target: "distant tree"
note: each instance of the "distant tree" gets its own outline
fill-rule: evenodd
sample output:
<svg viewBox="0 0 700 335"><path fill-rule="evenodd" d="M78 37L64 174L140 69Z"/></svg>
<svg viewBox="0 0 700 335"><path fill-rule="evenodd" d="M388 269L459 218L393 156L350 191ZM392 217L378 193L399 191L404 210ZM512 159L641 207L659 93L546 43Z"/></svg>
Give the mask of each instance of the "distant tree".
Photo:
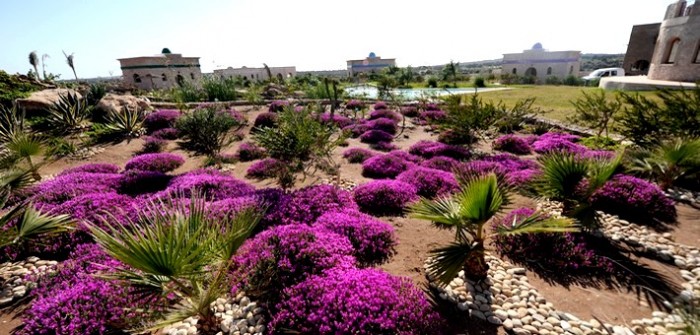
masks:
<svg viewBox="0 0 700 335"><path fill-rule="evenodd" d="M451 62L447 64L443 67L442 72L442 76L443 80L448 81L449 81L454 84L456 82L457 78L459 63L454 63L453 61L449 61Z"/></svg>
<svg viewBox="0 0 700 335"><path fill-rule="evenodd" d="M36 51L31 51L28 57L29 58L29 62L34 68L34 73L37 81L40 81L41 79L38 71L39 59L37 55Z"/></svg>
<svg viewBox="0 0 700 335"><path fill-rule="evenodd" d="M71 55L66 54L64 50L63 53L66 58L66 61L69 66L72 70L74 74L77 83L78 79L74 66L74 54L69 54Z"/></svg>
<svg viewBox="0 0 700 335"><path fill-rule="evenodd" d="M400 69L399 73L398 73L397 77L399 84L399 85L403 86L406 85L414 80L414 74L411 66L408 66L408 67Z"/></svg>
<svg viewBox="0 0 700 335"><path fill-rule="evenodd" d="M51 57L47 54L43 54L41 58L42 68L42 69L44 80L46 80L48 79L47 75L46 68L45 60Z"/></svg>

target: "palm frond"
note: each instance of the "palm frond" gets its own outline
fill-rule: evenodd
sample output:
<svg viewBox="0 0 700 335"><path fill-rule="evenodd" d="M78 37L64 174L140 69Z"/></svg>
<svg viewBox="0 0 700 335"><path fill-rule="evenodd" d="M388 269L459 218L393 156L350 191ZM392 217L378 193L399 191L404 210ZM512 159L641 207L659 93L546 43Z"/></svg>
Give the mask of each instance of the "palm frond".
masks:
<svg viewBox="0 0 700 335"><path fill-rule="evenodd" d="M499 185L495 174L489 174L472 180L468 184L464 185L459 193L457 193L456 197L460 203L460 213L461 217L475 223L484 223L499 212L504 205L508 202L507 191Z"/></svg>
<svg viewBox="0 0 700 335"><path fill-rule="evenodd" d="M23 134L25 130L24 121L25 117L23 111L21 114L15 103L11 108L7 108L3 106L0 106L0 143L6 143L12 141L10 140L19 134Z"/></svg>
<svg viewBox="0 0 700 335"><path fill-rule="evenodd" d="M457 243L453 242L447 246L435 249L430 251L431 258L427 268L427 273L432 277L438 280L438 283L442 285L447 285L458 275L459 271L463 270L466 261L471 257L473 252L477 252L478 246L477 244L465 243Z"/></svg>
<svg viewBox="0 0 700 335"><path fill-rule="evenodd" d="M579 230L573 219L565 217L555 217L545 218L540 212L536 212L529 216L524 218L514 217L512 222L507 226L498 226L496 233L500 235L512 235L536 233L557 233L576 232Z"/></svg>
<svg viewBox="0 0 700 335"><path fill-rule="evenodd" d="M622 159L624 156L624 151L622 151L617 153L613 159L609 161L600 161L602 160L589 161L589 170L587 178L588 184L588 194L592 194L610 180L619 169L621 165Z"/></svg>
<svg viewBox="0 0 700 335"><path fill-rule="evenodd" d="M578 186L583 179L587 176L589 169L589 161L580 159L569 153L550 153L537 158L542 168L542 174L536 185L542 194L548 197L556 199L570 199L574 197Z"/></svg>
<svg viewBox="0 0 700 335"><path fill-rule="evenodd" d="M430 221L439 227L446 228L455 227L463 224L463 219L461 216L461 207L460 202L453 197L440 197L433 200L423 198L409 206L409 212L411 217Z"/></svg>
<svg viewBox="0 0 700 335"><path fill-rule="evenodd" d="M43 138L37 135L33 134L25 133L17 134L12 137L10 141L5 143L5 149L17 156L21 158L34 157L41 155L44 149L43 143Z"/></svg>
<svg viewBox="0 0 700 335"><path fill-rule="evenodd" d="M50 235L62 233L72 229L72 222L67 215L55 215L45 214L38 210L34 209L31 204L21 204L16 206L6 213L0 219L0 227L3 227L16 217L18 221L15 228L5 231L0 239L0 246L16 244L35 236L40 235Z"/></svg>
<svg viewBox="0 0 700 335"><path fill-rule="evenodd" d="M110 134L131 137L137 137L141 135L145 132L144 124L145 114L141 109L137 108L131 109L126 106L122 112L111 112L107 117L106 128Z"/></svg>

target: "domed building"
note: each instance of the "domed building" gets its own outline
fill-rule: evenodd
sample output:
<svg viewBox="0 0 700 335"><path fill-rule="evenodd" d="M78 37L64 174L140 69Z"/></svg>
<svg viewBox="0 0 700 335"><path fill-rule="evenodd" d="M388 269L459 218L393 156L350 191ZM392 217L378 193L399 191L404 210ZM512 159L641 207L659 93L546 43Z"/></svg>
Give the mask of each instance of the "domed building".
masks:
<svg viewBox="0 0 700 335"><path fill-rule="evenodd" d="M647 75L649 79L655 80L689 82L695 82L700 80L700 5L696 3L689 5L687 1L681 0L668 6L664 20L660 23L633 26L623 67L629 75Z"/></svg>
<svg viewBox="0 0 700 335"><path fill-rule="evenodd" d="M541 43L535 43L531 49L525 50L521 53L511 53L503 55L502 70L502 74L506 74L520 76L533 77L537 83L544 83L548 77L555 77L562 79L570 75L578 76L580 69L580 63L581 51L549 51L545 49Z"/></svg>
<svg viewBox="0 0 700 335"><path fill-rule="evenodd" d="M170 88L186 82L196 83L201 79L202 75L199 62L199 57L184 57L180 54L173 54L168 48L164 48L159 55L127 58L118 59L121 65L123 81L126 85L145 90L162 89Z"/></svg>
<svg viewBox="0 0 700 335"><path fill-rule="evenodd" d="M396 62L395 59L383 59L375 54L374 52L370 52L367 58L358 60L347 60L347 66L348 76L352 77L360 73L379 73L382 69L393 66L396 66Z"/></svg>

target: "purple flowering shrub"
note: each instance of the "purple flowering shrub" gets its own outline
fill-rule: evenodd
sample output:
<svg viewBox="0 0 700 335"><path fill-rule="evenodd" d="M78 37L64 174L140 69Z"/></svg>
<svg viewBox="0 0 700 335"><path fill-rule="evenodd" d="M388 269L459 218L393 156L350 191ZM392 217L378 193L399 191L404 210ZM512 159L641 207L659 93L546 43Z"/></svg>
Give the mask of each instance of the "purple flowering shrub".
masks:
<svg viewBox="0 0 700 335"><path fill-rule="evenodd" d="M353 99L354 100L349 100L346 104L346 109L357 110L361 109L364 107L364 103L362 101Z"/></svg>
<svg viewBox="0 0 700 335"><path fill-rule="evenodd" d="M352 120L345 116L337 114L334 114L332 120L330 113L323 113L320 117L320 121L325 124L333 124L339 127L339 128L343 128L348 126L352 124L353 122Z"/></svg>
<svg viewBox="0 0 700 335"><path fill-rule="evenodd" d="M352 138L356 138L359 137L366 132L370 130L369 124L365 123L357 123L359 124L355 124L342 128L343 132L349 133Z"/></svg>
<svg viewBox="0 0 700 335"><path fill-rule="evenodd" d="M362 143L366 143L373 144L381 142L389 142L393 141L393 135L389 133L379 130L369 130L360 135L360 139Z"/></svg>
<svg viewBox="0 0 700 335"><path fill-rule="evenodd" d="M414 106L405 106L407 107L402 107L400 111L405 117L417 117L419 114L418 108Z"/></svg>
<svg viewBox="0 0 700 335"><path fill-rule="evenodd" d="M305 225L283 225L263 231L245 243L233 258L233 293L240 289L251 296L274 302L279 299L279 293L285 288L300 282L308 277L338 266L345 267L354 267L355 263L352 246L346 237L324 230Z"/></svg>
<svg viewBox="0 0 700 335"><path fill-rule="evenodd" d="M128 170L123 173L119 179L118 186L118 193L133 196L158 192L166 189L172 177L161 172L157 171Z"/></svg>
<svg viewBox="0 0 700 335"><path fill-rule="evenodd" d="M265 149L260 147L253 143L246 142L241 144L236 154L239 161L245 162L260 159L265 157L266 155Z"/></svg>
<svg viewBox="0 0 700 335"><path fill-rule="evenodd" d="M286 100L275 100L274 102L273 100L269 106L268 111L274 113L283 111L286 107L290 106L290 102Z"/></svg>
<svg viewBox="0 0 700 335"><path fill-rule="evenodd" d="M371 144L370 143L370 148L371 148L378 151L386 152L390 151L394 151L398 149L398 146L395 145L390 142L379 142Z"/></svg>
<svg viewBox="0 0 700 335"><path fill-rule="evenodd" d="M251 194L255 191L254 187L242 181L217 171L205 169L192 171L178 176L172 179L164 192L172 196L188 198L194 193L198 193L203 197L211 201L222 200L228 198L233 198Z"/></svg>
<svg viewBox="0 0 700 335"><path fill-rule="evenodd" d="M445 323L434 310L422 291L413 285L410 279L402 277L396 277L377 269L333 269L324 275L314 276L294 286L284 290L270 324L271 332L290 330L303 334L332 335L339 334L382 335L441 334Z"/></svg>
<svg viewBox="0 0 700 335"><path fill-rule="evenodd" d="M18 335L53 334L81 335L86 334L105 334L117 332L135 325L134 320L140 319L140 315L132 310L146 306L146 302L137 300L136 294L130 293L127 288L117 283L97 278L92 274L121 265L120 263L110 258L94 243L77 246L68 260L60 264L55 273L38 278L38 286L29 293L34 299L31 304L23 313L23 321L24 327L19 330Z"/></svg>
<svg viewBox="0 0 700 335"><path fill-rule="evenodd" d="M117 165L105 163L90 163L86 164L64 170L57 175L61 176L74 173L89 173L112 174L116 174L120 169Z"/></svg>
<svg viewBox="0 0 700 335"><path fill-rule="evenodd" d="M372 120L367 123L371 130L377 130L385 132L394 135L398 129L398 125L396 121L388 118L383 117Z"/></svg>
<svg viewBox="0 0 700 335"><path fill-rule="evenodd" d="M371 112L369 116L369 120L375 120L379 119L384 118L392 120L397 123L401 121L402 119L401 115L397 113L387 109L382 109L380 110L375 110Z"/></svg>
<svg viewBox="0 0 700 335"><path fill-rule="evenodd" d="M144 154L136 156L127 162L125 166L125 170L155 171L164 173L172 171L178 168L185 162L184 158L178 155L169 153L154 153L150 154Z"/></svg>
<svg viewBox="0 0 700 335"><path fill-rule="evenodd" d="M259 204L255 196L242 196L244 197L230 198L207 203L207 213L211 218L222 219L227 219L234 218L239 213L247 209L257 209Z"/></svg>
<svg viewBox="0 0 700 335"><path fill-rule="evenodd" d="M178 130L175 128L165 128L153 132L151 135L152 137L167 140L174 140L178 138L179 134Z"/></svg>
<svg viewBox="0 0 700 335"><path fill-rule="evenodd" d="M390 179L394 178L402 172L414 165L414 164L394 155L387 154L372 157L364 161L362 165L362 175L368 178L381 179L388 178Z"/></svg>
<svg viewBox="0 0 700 335"><path fill-rule="evenodd" d="M441 110L438 104L432 103L427 103L424 109L428 111L432 111Z"/></svg>
<svg viewBox="0 0 700 335"><path fill-rule="evenodd" d="M267 179L276 178L280 173L286 166L284 162L273 158L267 158L254 162L246 171L246 178L264 180L262 179Z"/></svg>
<svg viewBox="0 0 700 335"><path fill-rule="evenodd" d="M258 115L254 121L253 129L254 128L262 128L266 127L270 128L274 128L277 126L278 118L279 118L278 114L270 112L263 112Z"/></svg>
<svg viewBox="0 0 700 335"><path fill-rule="evenodd" d="M417 166L407 170L399 175L396 180L404 182L415 187L418 195L427 198L433 198L455 192L460 188L453 174L448 172Z"/></svg>
<svg viewBox="0 0 700 335"><path fill-rule="evenodd" d="M343 151L343 158L347 159L349 163L362 163L366 160L376 155L375 153L369 150L362 148L350 148Z"/></svg>
<svg viewBox="0 0 700 335"><path fill-rule="evenodd" d="M88 235L89 231L85 223L96 225L102 227L106 227L103 223L104 219L112 225L125 225L137 218L138 209L133 198L115 193L94 193L80 196L70 200L56 207L51 214L67 214L76 221L76 229L70 233L82 233ZM85 239L90 241L90 238Z"/></svg>
<svg viewBox="0 0 700 335"><path fill-rule="evenodd" d="M536 162L529 160L523 160L514 155L508 154L499 154L485 157L480 160L475 160L458 165L456 169L465 174L484 174L493 172L504 177L507 182L512 186L520 187L533 181L542 172Z"/></svg>
<svg viewBox="0 0 700 335"><path fill-rule="evenodd" d="M162 152L167 144L167 141L161 138L150 136L145 136L143 146L139 153L157 153Z"/></svg>
<svg viewBox="0 0 700 335"><path fill-rule="evenodd" d="M503 151L511 153L518 155L525 155L531 153L531 149L528 141L524 138L520 137L510 134L499 137L495 140L492 147L496 150Z"/></svg>
<svg viewBox="0 0 700 335"><path fill-rule="evenodd" d="M378 101L373 105L373 109L376 110L384 110L388 109L388 105L384 102L382 101Z"/></svg>
<svg viewBox="0 0 700 335"><path fill-rule="evenodd" d="M117 190L121 174L104 173L74 172L69 174L60 175L53 179L45 181L35 186L31 187L29 191L33 195L29 198L39 208L50 209L71 199L81 195L92 193L107 193Z"/></svg>
<svg viewBox="0 0 700 335"><path fill-rule="evenodd" d="M531 145L532 149L536 152L542 154L554 151L561 151L573 153L582 153L589 150L584 146L574 142L580 138L577 136L568 134L549 132L538 137Z"/></svg>
<svg viewBox="0 0 700 335"><path fill-rule="evenodd" d="M390 215L400 215L408 203L412 202L418 199L416 188L412 185L401 181L391 180L378 180L360 185L354 190L354 198L361 211L367 213L377 216Z"/></svg>
<svg viewBox="0 0 700 335"><path fill-rule="evenodd" d="M447 116L446 112L445 112L441 110L427 110L420 113L418 118L422 121L429 123L438 122L444 120Z"/></svg>
<svg viewBox="0 0 700 335"><path fill-rule="evenodd" d="M345 209L340 211L327 212L319 217L314 224L314 226L323 228L348 238L354 249L354 255L357 261L358 265L365 267L380 265L390 259L395 253L395 248L397 244L397 239L394 232L393 226L358 211Z"/></svg>
<svg viewBox="0 0 700 335"><path fill-rule="evenodd" d="M286 202L276 205L278 213L278 225L297 224L312 224L322 215L330 211L336 211L344 209L358 209L357 204L353 201L353 197L351 193L347 191L331 185L313 185L294 191Z"/></svg>
<svg viewBox="0 0 700 335"><path fill-rule="evenodd" d="M596 253L595 245L591 245L584 234L578 233L547 233L543 234L496 235L493 242L497 252L517 262L535 264L540 268L555 272L561 272L569 274L594 275L603 275L612 273L614 269L612 261ZM518 223L536 212L529 208L520 208L512 211L504 217L495 221L493 225L494 229L500 226L511 226L516 219Z"/></svg>
<svg viewBox="0 0 700 335"><path fill-rule="evenodd" d="M448 157L438 156L439 157L434 157L424 161L421 164L421 166L428 168L440 170L448 172L452 172L459 163L458 161L452 158Z"/></svg>
<svg viewBox="0 0 700 335"><path fill-rule="evenodd" d="M677 215L674 202L664 194L664 193L657 185L642 179L627 175L617 175L610 180L591 197L592 203L599 209L608 213L617 215L621 217L641 223L668 222L675 222Z"/></svg>
<svg viewBox="0 0 700 335"><path fill-rule="evenodd" d="M408 162L415 163L417 164L422 162L423 158L419 156L414 155L401 150L394 150L387 153L387 155L388 155L400 158Z"/></svg>
<svg viewBox="0 0 700 335"><path fill-rule="evenodd" d="M149 133L159 130L167 128L173 128L178 120L182 115L179 110L156 110L145 117L144 121L144 125Z"/></svg>
<svg viewBox="0 0 700 335"><path fill-rule="evenodd" d="M423 140L411 146L408 151L410 153L427 159L429 158L441 156L448 157L458 160L463 160L468 159L471 155L470 151L464 147L456 145L450 145L438 142Z"/></svg>

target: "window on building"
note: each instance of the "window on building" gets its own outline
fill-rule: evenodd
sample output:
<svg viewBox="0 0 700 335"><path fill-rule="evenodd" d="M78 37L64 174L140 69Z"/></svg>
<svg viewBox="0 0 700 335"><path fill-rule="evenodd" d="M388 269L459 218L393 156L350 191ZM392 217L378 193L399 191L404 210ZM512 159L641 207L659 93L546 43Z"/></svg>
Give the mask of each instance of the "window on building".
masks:
<svg viewBox="0 0 700 335"><path fill-rule="evenodd" d="M698 45L696 48L694 60L694 63L699 64L700 64L700 42L699 40Z"/></svg>
<svg viewBox="0 0 700 335"><path fill-rule="evenodd" d="M141 83L141 79L139 75L137 74L133 74L133 81L136 83Z"/></svg>
<svg viewBox="0 0 700 335"><path fill-rule="evenodd" d="M515 68L512 69L512 74L516 75L517 73L517 69Z"/></svg>
<svg viewBox="0 0 700 335"><path fill-rule="evenodd" d="M552 69L553 68L549 67L547 69L547 75L551 75L552 73Z"/></svg>
<svg viewBox="0 0 700 335"><path fill-rule="evenodd" d="M180 74L179 73L176 77L176 81L179 86L183 86L184 84L184 77Z"/></svg>
<svg viewBox="0 0 700 335"><path fill-rule="evenodd" d="M574 67L572 66L570 66L569 73L569 75L572 75L574 70Z"/></svg>
<svg viewBox="0 0 700 335"><path fill-rule="evenodd" d="M633 64L632 69L634 71L647 71L649 68L650 63L646 60L639 60Z"/></svg>
<svg viewBox="0 0 700 335"><path fill-rule="evenodd" d="M162 75L162 81L167 81L167 76L164 72Z"/></svg>
<svg viewBox="0 0 700 335"><path fill-rule="evenodd" d="M668 48L666 52L665 58L663 63L668 64L674 64L676 61L677 56L679 47L680 45L680 39L676 38L670 42Z"/></svg>
<svg viewBox="0 0 700 335"><path fill-rule="evenodd" d="M195 80L195 74L194 73L190 73L190 76L192 80Z"/></svg>

